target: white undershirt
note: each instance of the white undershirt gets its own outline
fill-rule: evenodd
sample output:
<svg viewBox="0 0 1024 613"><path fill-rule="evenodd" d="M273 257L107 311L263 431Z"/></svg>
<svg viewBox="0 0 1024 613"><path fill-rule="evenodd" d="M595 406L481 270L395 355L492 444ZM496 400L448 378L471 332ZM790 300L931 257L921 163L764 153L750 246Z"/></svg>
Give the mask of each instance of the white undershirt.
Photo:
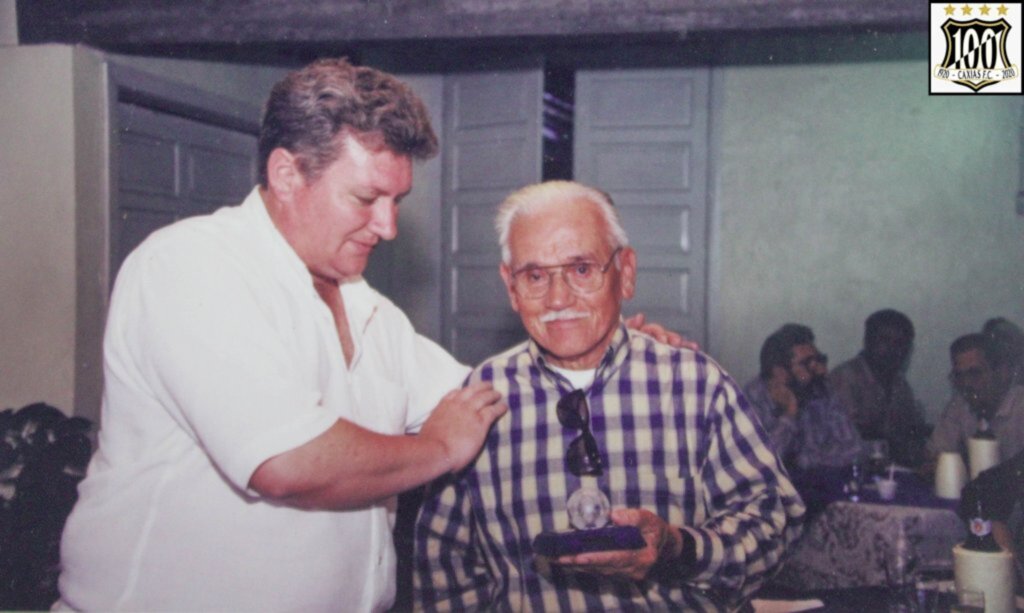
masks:
<svg viewBox="0 0 1024 613"><path fill-rule="evenodd" d="M568 379L575 389L580 389L585 390L593 383L596 372L596 368L581 370L571 370L553 366L549 367L554 371Z"/></svg>

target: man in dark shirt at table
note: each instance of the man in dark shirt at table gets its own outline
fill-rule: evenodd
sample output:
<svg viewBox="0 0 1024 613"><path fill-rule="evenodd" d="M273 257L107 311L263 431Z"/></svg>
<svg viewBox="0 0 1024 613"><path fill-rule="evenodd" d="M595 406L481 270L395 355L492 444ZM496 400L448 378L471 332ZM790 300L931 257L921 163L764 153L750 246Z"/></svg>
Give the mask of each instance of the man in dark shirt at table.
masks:
<svg viewBox="0 0 1024 613"><path fill-rule="evenodd" d="M784 325L765 340L760 353L760 375L744 386L744 392L768 433L770 440L788 468L808 469L822 467L837 467L853 463L861 453L861 442L839 398L830 391L826 381L827 357L818 351L812 330L806 326L792 323Z"/></svg>
<svg viewBox="0 0 1024 613"><path fill-rule="evenodd" d="M865 322L863 349L857 356L835 368L829 375L830 384L849 412L853 422L863 440L883 440L887 443L891 460L903 466L916 467L924 458L924 447L928 434L922 410L905 375L911 352L915 332L912 322L904 313L891 309L883 309L870 315Z"/></svg>
<svg viewBox="0 0 1024 613"><path fill-rule="evenodd" d="M970 521L975 515L979 501L992 523L992 534L999 545L1005 550L1014 552L1019 580L1024 578L1024 568L1019 553L1023 551L1024 531L1022 524L1022 506L1024 506L1024 450L1011 458L987 470L983 471L963 488L959 505L960 516L965 522Z"/></svg>
<svg viewBox="0 0 1024 613"><path fill-rule="evenodd" d="M620 319L622 304L635 294L637 259L606 193L575 183L559 181L529 186L509 196L499 209L497 225L502 249L501 274L513 309L518 313L531 339L483 362L468 381L490 381L511 406L507 418L496 423L473 467L437 485L425 501L416 529L416 604L428 610L601 611L725 610L739 605L772 574L799 531L804 507L741 397L737 384L709 357L697 351L673 348L625 328ZM544 559L535 552L532 541L541 532L568 532L567 499L590 479L610 498L612 523L638 526L646 544L642 549L593 552ZM601 470L582 472L583 459Z"/></svg>

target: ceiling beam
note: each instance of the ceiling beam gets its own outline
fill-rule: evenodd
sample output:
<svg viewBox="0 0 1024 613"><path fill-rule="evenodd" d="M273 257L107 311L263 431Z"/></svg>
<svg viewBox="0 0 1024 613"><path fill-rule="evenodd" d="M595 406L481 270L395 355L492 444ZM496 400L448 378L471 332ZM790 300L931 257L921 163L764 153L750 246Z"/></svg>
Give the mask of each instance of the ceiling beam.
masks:
<svg viewBox="0 0 1024 613"><path fill-rule="evenodd" d="M355 44L406 41L454 41L483 38L508 39L525 36L556 37L619 35L666 35L684 37L697 33L782 29L812 29L846 27L926 28L928 3L909 0L303 0L92 0L85 2L62 0L17 0L19 38L22 43L61 42L110 48L152 45Z"/></svg>

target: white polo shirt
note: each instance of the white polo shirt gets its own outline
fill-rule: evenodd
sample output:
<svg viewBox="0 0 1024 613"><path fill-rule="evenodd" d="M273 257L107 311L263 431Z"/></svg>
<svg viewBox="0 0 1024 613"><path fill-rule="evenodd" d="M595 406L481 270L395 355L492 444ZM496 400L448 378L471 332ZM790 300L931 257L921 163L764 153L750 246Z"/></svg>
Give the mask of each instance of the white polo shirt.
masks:
<svg viewBox="0 0 1024 613"><path fill-rule="evenodd" d="M62 538L61 601L80 610L380 610L393 601L395 561L388 504L357 511L310 511L275 505L246 488L251 475L264 460L307 443L343 417L381 433L414 432L445 393L461 384L468 371L435 343L416 334L403 312L360 279L341 286L356 352L350 367L345 364L332 315L314 289L309 272L273 224L256 189L238 207L226 207L209 216L187 219L154 233L123 263L112 298L105 337L105 388L100 442Z"/></svg>

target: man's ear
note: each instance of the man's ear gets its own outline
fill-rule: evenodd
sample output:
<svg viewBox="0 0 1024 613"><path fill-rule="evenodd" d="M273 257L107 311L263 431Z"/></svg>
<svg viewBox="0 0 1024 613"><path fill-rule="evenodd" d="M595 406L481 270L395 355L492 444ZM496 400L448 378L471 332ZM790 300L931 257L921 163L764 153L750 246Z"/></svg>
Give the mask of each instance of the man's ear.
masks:
<svg viewBox="0 0 1024 613"><path fill-rule="evenodd" d="M277 199L285 201L290 201L297 189L305 185L305 179L299 166L299 161L296 155L281 147L274 149L268 158L267 165L267 174L268 188Z"/></svg>
<svg viewBox="0 0 1024 613"><path fill-rule="evenodd" d="M637 267L637 260L635 251L630 247L624 247L618 255L620 266L620 286L621 296L624 301L632 299L635 294Z"/></svg>
<svg viewBox="0 0 1024 613"><path fill-rule="evenodd" d="M512 309L516 312L519 313L518 297L514 290L513 285L512 272L509 266L504 263L500 263L499 271L506 288Z"/></svg>

